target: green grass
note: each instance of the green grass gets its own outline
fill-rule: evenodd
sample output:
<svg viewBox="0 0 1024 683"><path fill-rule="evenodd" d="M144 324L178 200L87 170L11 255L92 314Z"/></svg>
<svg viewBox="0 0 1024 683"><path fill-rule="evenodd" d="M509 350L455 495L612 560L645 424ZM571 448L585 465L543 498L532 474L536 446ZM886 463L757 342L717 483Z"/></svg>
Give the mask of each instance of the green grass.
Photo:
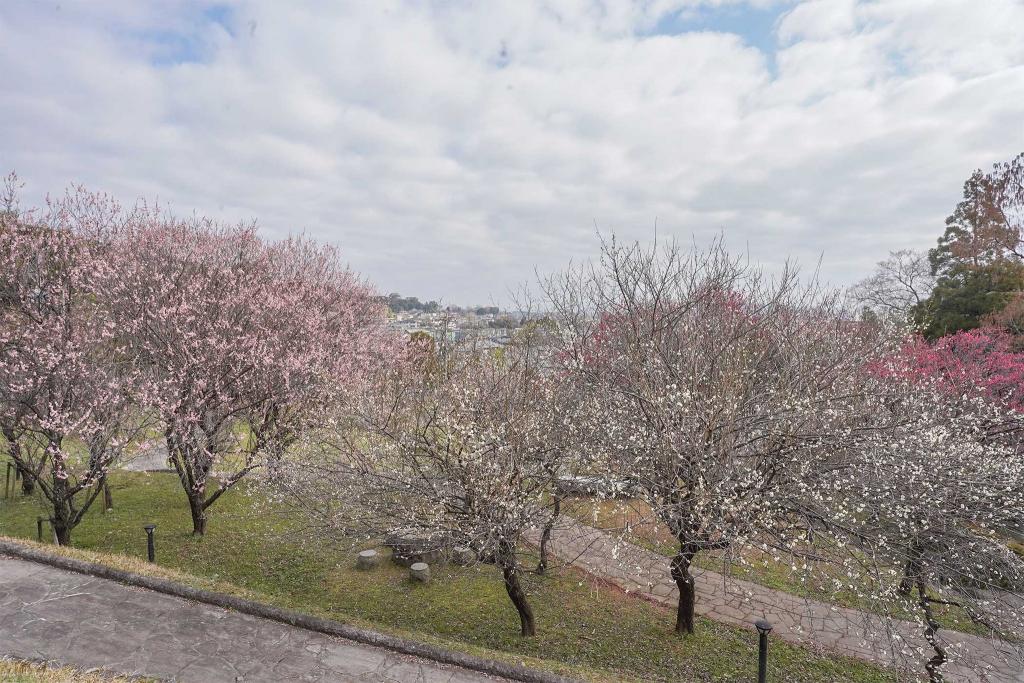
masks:
<svg viewBox="0 0 1024 683"><path fill-rule="evenodd" d="M527 640L518 636L518 619L505 594L500 576L493 567L434 567L434 579L430 585L411 584L404 569L387 562L371 573L354 569L354 553L316 543L300 544L298 524L255 494L239 488L224 495L212 509L207 537L194 539L184 497L173 474L117 473L111 477L115 509L105 514L96 505L72 535L75 547L129 558L92 555L91 559L135 568L147 566L136 559L145 557L144 523L156 523L158 563L178 580L237 593L273 604L462 650L598 681L748 681L756 678L756 634L700 618L695 635L682 639L671 634L672 616L666 610L590 581L572 570L548 578L529 576L526 581L537 617L539 636ZM856 660L821 655L775 640L772 644L770 681L891 681L892 673ZM38 501L16 497L0 503L0 535L34 539Z"/></svg>
<svg viewBox="0 0 1024 683"><path fill-rule="evenodd" d="M0 681L7 683L127 683L133 680L142 683L144 679L108 676L98 673L91 672L87 673L68 667L53 667L40 663L28 662L4 658L0 658Z"/></svg>

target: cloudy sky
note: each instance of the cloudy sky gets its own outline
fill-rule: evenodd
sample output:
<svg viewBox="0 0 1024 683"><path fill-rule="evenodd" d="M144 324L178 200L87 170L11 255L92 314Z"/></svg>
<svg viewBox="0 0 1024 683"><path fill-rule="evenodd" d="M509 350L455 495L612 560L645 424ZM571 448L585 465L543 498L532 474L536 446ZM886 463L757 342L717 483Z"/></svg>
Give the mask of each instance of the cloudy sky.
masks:
<svg viewBox="0 0 1024 683"><path fill-rule="evenodd" d="M230 221L255 217L268 237L301 231L340 245L348 261L383 289L463 304L505 300L509 287L596 252L596 229L643 241L671 236L704 244L717 234L773 269L789 254L841 285L860 278L891 249L931 246L971 170L1024 152L1024 0L750 0L489 0L320 2L2 1L0 11L0 170L16 170L25 183L23 205L75 182L128 201L157 198L181 214L196 211Z"/></svg>

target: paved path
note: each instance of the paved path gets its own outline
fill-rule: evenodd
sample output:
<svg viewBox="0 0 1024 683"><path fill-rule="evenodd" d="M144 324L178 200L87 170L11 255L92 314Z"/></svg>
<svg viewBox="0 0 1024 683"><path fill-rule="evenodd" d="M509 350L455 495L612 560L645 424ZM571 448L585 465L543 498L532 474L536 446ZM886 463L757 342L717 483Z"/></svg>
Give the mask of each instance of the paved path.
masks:
<svg viewBox="0 0 1024 683"><path fill-rule="evenodd" d="M923 659L912 648L926 648L930 658L932 651L924 640L921 626L909 622L887 621L878 616L799 597L742 580L729 579L718 573L696 569L695 574L697 591L696 612L722 623L748 627L757 619L766 618L774 625L773 634L791 642L821 646L843 654L891 666L894 648L900 659L908 658L914 669L923 672ZM605 532L567 520L562 528L553 530L550 549L554 555L620 587L666 605L676 606L678 592L670 575L668 559L652 551L624 542ZM1018 653L1000 641L948 631L939 631L952 648L970 654L969 660L948 663L944 669L951 680L1015 683L1024 682L1024 665Z"/></svg>
<svg viewBox="0 0 1024 683"><path fill-rule="evenodd" d="M186 683L273 683L289 681L342 682L492 683L503 680L246 615L13 558L0 556L0 654L25 659L54 661L82 668L102 667L111 671Z"/></svg>
<svg viewBox="0 0 1024 683"><path fill-rule="evenodd" d="M119 464L122 469L133 471L165 470L171 467L168 461L168 453L166 445L162 440L151 440L143 445L137 453Z"/></svg>

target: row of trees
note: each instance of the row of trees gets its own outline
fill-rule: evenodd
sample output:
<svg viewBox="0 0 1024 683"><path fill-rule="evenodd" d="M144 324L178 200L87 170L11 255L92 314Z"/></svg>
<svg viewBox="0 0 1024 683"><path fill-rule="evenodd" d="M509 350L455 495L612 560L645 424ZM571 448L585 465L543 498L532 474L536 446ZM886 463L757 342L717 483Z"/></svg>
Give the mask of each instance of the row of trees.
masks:
<svg viewBox="0 0 1024 683"><path fill-rule="evenodd" d="M397 293L392 293L385 297L381 297L381 301L387 305L393 313L408 311L420 311L430 313L434 313L441 310L441 305L436 301L421 302L417 297L403 297Z"/></svg>
<svg viewBox="0 0 1024 683"><path fill-rule="evenodd" d="M441 304L433 300L423 303L416 296L404 297L397 293L392 293L385 297L380 297L380 301L387 304L388 308L394 313L409 311L419 311L429 313L436 313L442 311ZM448 313L472 313L479 316L488 315L499 315L501 311L498 306L490 306L462 307L454 305L447 305L442 310Z"/></svg>
<svg viewBox="0 0 1024 683"><path fill-rule="evenodd" d="M254 226L225 227L198 218L179 220L142 205L126 210L108 198L78 190L48 204L44 212L19 212L16 202L16 178L9 177L0 225L0 316L0 422L12 460L48 503L56 539L64 545L99 493L111 467L143 438L160 435L187 498L196 535L205 533L208 509L227 490L263 462L281 457L304 429L321 422L347 388L395 346L370 288L340 264L333 250L298 238L270 245L257 237Z"/></svg>
<svg viewBox="0 0 1024 683"><path fill-rule="evenodd" d="M1024 515L1024 472L1014 376L1004 360L951 374L943 352L878 319L856 320L839 294L800 280L792 268L772 279L716 244L704 253L604 243L600 260L543 281L545 318L533 315L501 352L391 335L379 299L326 248L299 239L266 244L250 225L228 228L199 219L179 220L142 205L126 211L104 197L75 191L39 213L19 211L10 189L0 225L2 320L0 331L0 420L11 456L52 508L55 532L63 544L99 493L110 468L142 438L160 434L189 503L195 534L205 532L207 508L251 471L262 470L267 489L307 517L313 530L352 544L397 535L416 538L434 550L497 565L525 637L537 630L523 574L546 567L545 542L560 525L565 479L585 476L599 498L628 493L641 499L678 542L669 568L679 590L676 629L681 635L695 630L694 562L710 551L767 552L860 592L893 615L913 596L931 649L927 671L937 681L950 655L940 634L942 608L955 606L994 637L1023 633L1024 562L1005 543ZM523 563L535 534L541 541L540 565Z"/></svg>
<svg viewBox="0 0 1024 683"><path fill-rule="evenodd" d="M1019 453L1017 417L991 395L970 393L935 376L916 346L894 327L855 321L838 293L801 283L792 269L771 280L717 246L701 254L609 244L598 263L555 276L544 283L549 317L523 329L500 354L442 346L387 367L345 409L346 422L323 431L268 473L275 491L308 517L318 531L355 544L399 531L442 553L463 553L497 565L526 636L536 632L533 610L519 576L535 569L521 560L541 535L541 568L546 565L544 542L554 528L573 528L559 516L566 477L586 477L598 497L638 496L679 542L669 567L679 590L676 631L692 633L697 596L691 566L702 553L758 551L776 555L834 582L836 590L857 589L883 613L903 614L913 593L925 637L934 649L926 664L934 681L949 657L936 607L954 605L996 638L1024 632L1022 616L1011 607L1024 595L1024 563L1005 544L1024 511L1024 462Z"/></svg>

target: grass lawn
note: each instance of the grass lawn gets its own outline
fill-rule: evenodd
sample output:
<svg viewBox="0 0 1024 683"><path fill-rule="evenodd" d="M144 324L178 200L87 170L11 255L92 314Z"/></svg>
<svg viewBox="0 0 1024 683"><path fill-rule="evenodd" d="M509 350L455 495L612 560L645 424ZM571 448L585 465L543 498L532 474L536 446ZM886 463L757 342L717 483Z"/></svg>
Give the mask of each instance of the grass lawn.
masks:
<svg viewBox="0 0 1024 683"><path fill-rule="evenodd" d="M131 679L120 677L112 677L94 673L84 673L69 667L51 667L44 664L34 663L8 659L0 659L0 681L7 683L127 683L131 680L140 682L144 679Z"/></svg>
<svg viewBox="0 0 1024 683"><path fill-rule="evenodd" d="M527 640L518 636L518 618L506 595L498 572L492 567L435 567L431 585L412 584L405 570L386 562L371 573L354 569L354 553L333 549L322 543L300 543L297 523L255 494L239 488L224 495L212 508L207 537L194 539L185 499L173 474L121 473L111 476L115 510L105 514L96 505L72 535L74 547L113 556L92 555L90 559L146 570L144 523L156 523L158 572L177 580L470 652L598 681L749 681L756 678L756 633L699 619L696 635L683 639L671 635L672 617L666 610L589 581L571 570L552 577L527 576L526 581L537 617L539 636ZM891 681L892 673L856 660L821 655L774 640L770 658L770 681ZM39 502L18 495L0 503L0 535L34 539Z"/></svg>
<svg viewBox="0 0 1024 683"><path fill-rule="evenodd" d="M868 597L867 577L850 578L838 567L819 566L816 571L795 570L788 562L775 560L770 554L754 549L743 549L743 564L722 551L710 551L699 554L694 561L695 566L760 585L818 601L865 611L882 613L887 609L898 618L919 622L921 618L914 596L884 606ZM628 523L630 527L626 535L633 543L670 558L676 554L678 545L667 528L653 518L650 508L638 500L613 500L573 499L566 507L567 513L586 523L613 533L622 533ZM932 607L943 628L985 636L992 635L984 627L973 622L962 608L937 605ZM833 575L853 584L838 589L830 582Z"/></svg>

